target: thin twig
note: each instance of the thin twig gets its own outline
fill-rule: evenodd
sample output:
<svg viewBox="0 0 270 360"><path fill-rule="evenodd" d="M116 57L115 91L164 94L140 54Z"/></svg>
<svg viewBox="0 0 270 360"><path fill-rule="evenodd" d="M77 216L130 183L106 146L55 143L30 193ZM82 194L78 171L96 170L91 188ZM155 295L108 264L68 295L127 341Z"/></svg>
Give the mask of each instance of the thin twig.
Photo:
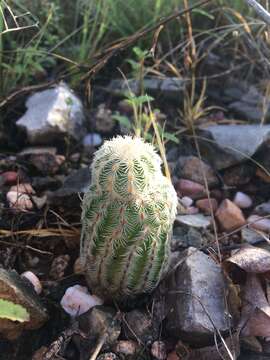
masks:
<svg viewBox="0 0 270 360"><path fill-rule="evenodd" d="M246 3L254 9L257 14L261 17L263 21L270 25L270 13L260 4L255 0L245 0Z"/></svg>

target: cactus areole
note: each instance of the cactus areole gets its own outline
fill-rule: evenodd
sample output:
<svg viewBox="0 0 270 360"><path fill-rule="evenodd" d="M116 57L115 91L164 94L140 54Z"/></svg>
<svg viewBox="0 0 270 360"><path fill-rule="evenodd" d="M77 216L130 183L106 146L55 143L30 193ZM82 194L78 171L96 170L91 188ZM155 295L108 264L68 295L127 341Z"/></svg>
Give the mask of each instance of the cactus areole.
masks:
<svg viewBox="0 0 270 360"><path fill-rule="evenodd" d="M92 172L92 182L88 191L84 197L82 207L82 230L80 256L82 264L86 270L86 278L92 290L97 294L109 299L118 299L135 296L139 294L150 292L154 289L166 271L170 253L170 241L173 223L176 215L177 199L176 193L170 181L162 174L161 165L161 159L152 146L139 138L127 136L123 137L119 136L106 142L95 154L91 168Z"/></svg>

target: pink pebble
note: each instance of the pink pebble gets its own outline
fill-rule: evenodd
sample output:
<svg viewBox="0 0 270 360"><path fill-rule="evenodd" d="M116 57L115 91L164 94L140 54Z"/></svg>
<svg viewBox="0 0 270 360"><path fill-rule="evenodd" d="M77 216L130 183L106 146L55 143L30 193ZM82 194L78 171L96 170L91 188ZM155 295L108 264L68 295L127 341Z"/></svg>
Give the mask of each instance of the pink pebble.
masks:
<svg viewBox="0 0 270 360"><path fill-rule="evenodd" d="M242 192L237 192L235 195L233 202L239 207L244 209L252 206L252 199L246 194Z"/></svg>
<svg viewBox="0 0 270 360"><path fill-rule="evenodd" d="M7 171L3 173L2 172L1 176L3 180L4 185L11 185L16 184L17 180L18 180L18 176L17 172L13 171Z"/></svg>
<svg viewBox="0 0 270 360"><path fill-rule="evenodd" d="M263 218L257 215L251 215L247 220L249 224L249 226L255 229L267 232L270 232L270 219L268 218Z"/></svg>
<svg viewBox="0 0 270 360"><path fill-rule="evenodd" d="M24 211L25 210L29 210L33 209L33 204L28 194L25 194L19 193L15 191L9 191L6 196L9 203L10 208L17 209L15 210L20 210Z"/></svg>
<svg viewBox="0 0 270 360"><path fill-rule="evenodd" d="M184 179L180 179L177 183L176 188L177 186L177 190L181 197L182 196L187 196L193 199L204 194L205 194L205 190L203 186L202 185L192 181Z"/></svg>
<svg viewBox="0 0 270 360"><path fill-rule="evenodd" d="M34 273L30 271L27 271L23 273L22 272L21 276L29 280L32 284L37 294L40 294L42 291L42 287L41 283L39 279Z"/></svg>
<svg viewBox="0 0 270 360"><path fill-rule="evenodd" d="M14 191L20 193L31 194L35 194L35 190L32 188L31 184L27 183L22 183L15 185L11 186L10 191Z"/></svg>
<svg viewBox="0 0 270 360"><path fill-rule="evenodd" d="M74 285L76 286L69 287L66 291L60 303L64 310L71 316L78 316L86 312L91 308L97 305L103 305L103 300L94 295L90 295L86 287L83 287L79 285Z"/></svg>

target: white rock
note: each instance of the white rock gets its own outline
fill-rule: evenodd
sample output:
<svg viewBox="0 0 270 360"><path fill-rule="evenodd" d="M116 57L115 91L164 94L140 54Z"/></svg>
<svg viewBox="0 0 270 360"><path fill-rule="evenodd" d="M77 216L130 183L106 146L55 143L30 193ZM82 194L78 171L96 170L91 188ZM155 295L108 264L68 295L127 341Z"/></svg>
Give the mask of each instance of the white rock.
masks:
<svg viewBox="0 0 270 360"><path fill-rule="evenodd" d="M31 144L49 144L58 139L64 139L67 135L76 140L80 140L85 133L84 124L84 114L82 104L78 97L76 97L66 84L63 83L51 89L39 92L29 97L26 103L27 111L17 122L17 126L26 130L28 139Z"/></svg>
<svg viewBox="0 0 270 360"><path fill-rule="evenodd" d="M96 147L101 145L103 140L102 141L102 137L99 134L95 133L88 133L84 138L83 140L83 144L85 148L92 147Z"/></svg>
<svg viewBox="0 0 270 360"><path fill-rule="evenodd" d="M180 201L182 205L186 208L190 207L193 203L193 199L190 198L186 196L185 196L181 198Z"/></svg>
<svg viewBox="0 0 270 360"><path fill-rule="evenodd" d="M270 232L270 219L268 218L263 218L257 215L251 215L247 220L249 224L249 226L255 229L267 232Z"/></svg>
<svg viewBox="0 0 270 360"><path fill-rule="evenodd" d="M20 192L14 191L9 191L6 196L10 207L11 208L18 210L29 210L33 209L33 204L28 194L18 193Z"/></svg>
<svg viewBox="0 0 270 360"><path fill-rule="evenodd" d="M27 271L23 273L22 272L21 277L27 278L32 284L37 294L40 294L42 291L42 285L39 279L34 273L30 271Z"/></svg>
<svg viewBox="0 0 270 360"><path fill-rule="evenodd" d="M66 291L60 303L63 308L71 317L78 316L86 312L91 308L97 305L103 305L103 300L94 295L90 295L87 288L79 285L74 285L76 286L69 287Z"/></svg>
<svg viewBox="0 0 270 360"><path fill-rule="evenodd" d="M246 194L242 192L237 192L235 195L233 202L239 207L244 209L247 208L251 207L253 202L252 203L252 199Z"/></svg>

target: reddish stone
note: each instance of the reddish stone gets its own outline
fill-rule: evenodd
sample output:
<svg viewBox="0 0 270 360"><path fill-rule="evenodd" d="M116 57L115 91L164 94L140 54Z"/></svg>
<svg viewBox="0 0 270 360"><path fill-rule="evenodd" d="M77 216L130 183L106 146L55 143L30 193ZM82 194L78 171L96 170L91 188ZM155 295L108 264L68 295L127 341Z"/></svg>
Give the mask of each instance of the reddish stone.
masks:
<svg viewBox="0 0 270 360"><path fill-rule="evenodd" d="M203 212L207 214L211 214L211 207L213 212L214 212L217 210L218 206L217 200L213 198L207 199L209 198L204 198L206 199L201 199L196 201L196 206Z"/></svg>
<svg viewBox="0 0 270 360"><path fill-rule="evenodd" d="M231 201L228 199L224 199L226 200L223 200L215 214L218 221L222 229L228 232L238 229L245 225L246 221L242 212L240 208Z"/></svg>
<svg viewBox="0 0 270 360"><path fill-rule="evenodd" d="M17 183L18 177L18 173L14 171L7 171L1 174L1 176L2 180L4 185L13 185Z"/></svg>
<svg viewBox="0 0 270 360"><path fill-rule="evenodd" d="M189 180L181 179L177 182L176 187L178 192L180 196L187 196L193 199L201 197L205 195L205 189L202 185Z"/></svg>
<svg viewBox="0 0 270 360"><path fill-rule="evenodd" d="M169 353L166 360L180 360L179 356L177 355L176 351L173 351Z"/></svg>

